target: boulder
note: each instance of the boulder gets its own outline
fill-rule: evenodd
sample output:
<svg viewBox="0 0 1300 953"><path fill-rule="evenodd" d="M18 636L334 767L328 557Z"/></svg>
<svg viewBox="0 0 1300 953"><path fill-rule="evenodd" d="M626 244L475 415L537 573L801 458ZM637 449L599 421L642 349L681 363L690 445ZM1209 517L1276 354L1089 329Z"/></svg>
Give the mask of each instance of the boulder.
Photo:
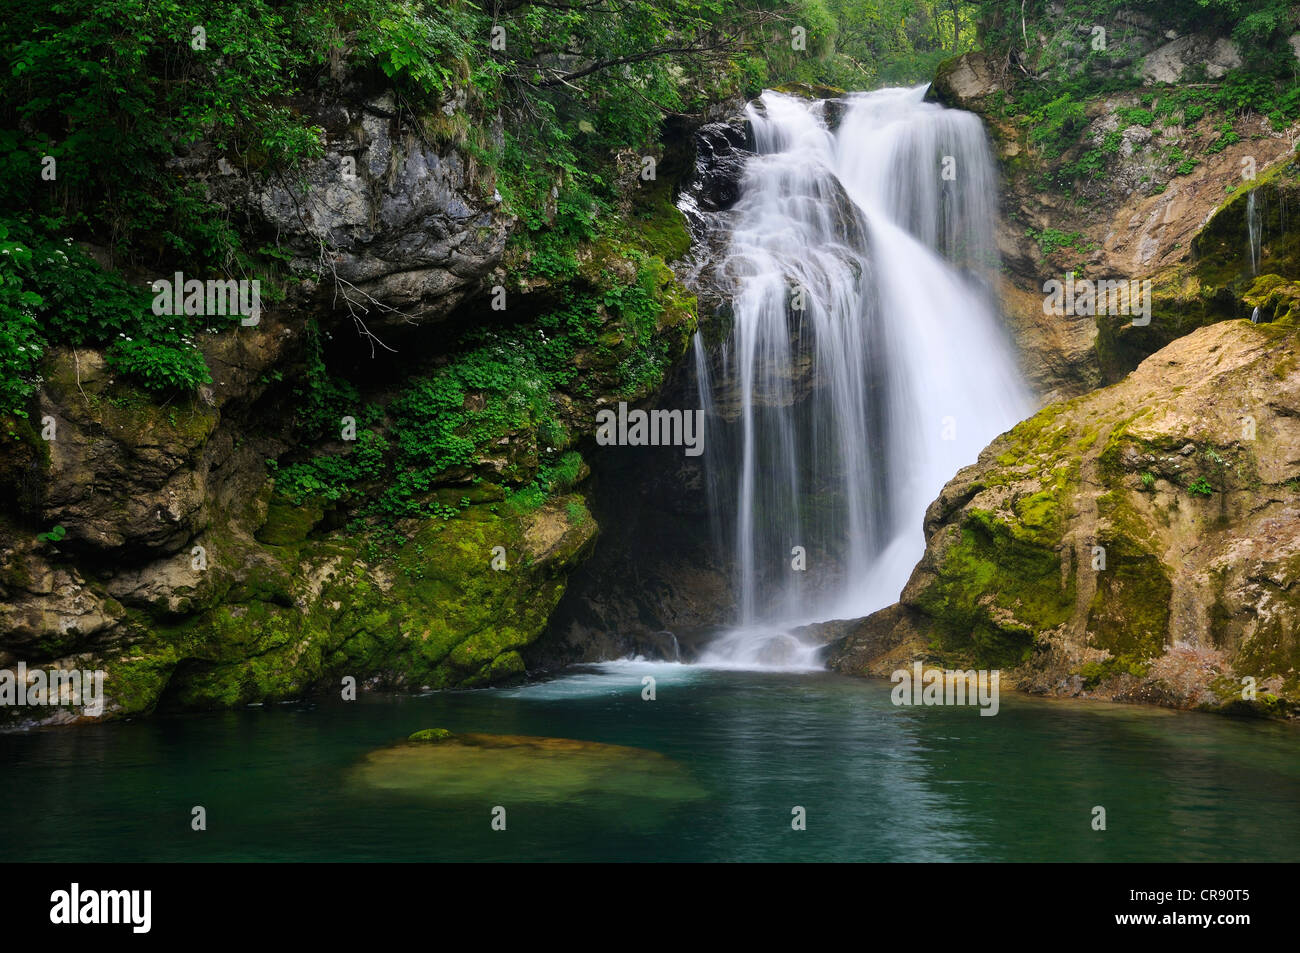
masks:
<svg viewBox="0 0 1300 953"><path fill-rule="evenodd" d="M1119 384L1047 408L1000 437L951 481L925 515L926 551L896 604L867 618L831 650L830 667L851 674L883 675L910 658L932 655L951 667L1004 669L1003 685L1037 692L1147 701L1181 707L1256 704L1285 712L1300 702L1300 415L1300 340L1294 326L1230 321L1202 328L1153 354ZM1256 686L1257 697L1243 697L1244 684Z"/></svg>

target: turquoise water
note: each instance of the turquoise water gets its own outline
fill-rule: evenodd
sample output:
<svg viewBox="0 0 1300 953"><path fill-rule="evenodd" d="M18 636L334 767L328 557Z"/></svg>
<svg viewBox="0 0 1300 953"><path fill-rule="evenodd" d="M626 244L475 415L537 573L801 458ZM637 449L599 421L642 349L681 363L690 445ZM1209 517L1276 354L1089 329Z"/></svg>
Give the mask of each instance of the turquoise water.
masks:
<svg viewBox="0 0 1300 953"><path fill-rule="evenodd" d="M666 664L612 663L516 689L368 697L353 703L297 704L0 736L0 860L516 860L1020 860L1097 861L1300 860L1300 736L1295 727L1140 707L1052 701L1004 694L998 716L980 717L976 708L897 708L889 702L889 684L830 675L724 671ZM477 733L562 737L642 750L595 747L533 757L465 749L450 763L432 746L389 746L427 726ZM190 830L192 806L206 807L208 830ZM1091 830L1092 808L1106 807L1107 831ZM642 701L642 677L655 676L657 700ZM794 806L806 809L806 831L791 830ZM492 809L505 807L506 830L492 830Z"/></svg>

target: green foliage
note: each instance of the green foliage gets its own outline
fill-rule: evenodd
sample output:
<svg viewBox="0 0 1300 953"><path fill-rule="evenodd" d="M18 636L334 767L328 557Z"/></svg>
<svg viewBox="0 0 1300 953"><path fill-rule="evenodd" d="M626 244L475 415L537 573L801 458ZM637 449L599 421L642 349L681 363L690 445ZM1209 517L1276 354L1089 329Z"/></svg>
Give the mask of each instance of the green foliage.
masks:
<svg viewBox="0 0 1300 953"><path fill-rule="evenodd" d="M321 454L308 461L280 469L275 462L271 460L271 469L275 472L276 488L282 494L300 505L312 498L333 504L349 498L359 484L379 477L384 472L384 457L389 445L382 435L369 430L358 431L355 447L347 455Z"/></svg>
<svg viewBox="0 0 1300 953"><path fill-rule="evenodd" d="M303 384L298 389L297 427L305 440L328 438L330 443L308 459L275 465L277 491L299 504L309 499L348 508L354 520L388 526L404 518L450 518L468 503L448 501L445 488L481 470L485 455L506 459L490 475L510 488L506 500L517 509L531 510L574 483L583 465L580 456L565 449L572 439L559 415L563 392L585 393L589 385L574 360L579 351L591 353L612 369L614 391L631 394L659 380L669 360L657 326L665 308L657 284L667 269L655 259L639 259L635 280L627 281L606 270L599 278L599 290L589 293L566 288L556 307L536 317L532 325L476 328L461 335L442 367L410 377L381 408L366 403L352 383L331 376L324 365L318 331L310 338ZM358 420L357 444L337 446L338 418L346 412ZM617 345L604 340L613 329Z"/></svg>
<svg viewBox="0 0 1300 953"><path fill-rule="evenodd" d="M39 360L52 345L108 347L107 358L111 366L153 389L190 389L211 379L193 339L205 319L153 314L151 293L129 286L120 274L105 270L73 244L72 237L47 238L25 220L0 218L0 401L0 412L26 416L25 403L37 387Z"/></svg>
<svg viewBox="0 0 1300 953"><path fill-rule="evenodd" d="M1121 107L1115 110L1123 127L1135 126L1150 127L1154 121L1154 116L1148 109L1140 108Z"/></svg>
<svg viewBox="0 0 1300 953"><path fill-rule="evenodd" d="M1207 149L1207 153L1216 154L1222 151L1229 146L1240 141L1240 137L1232 127L1231 122L1225 120L1219 127L1219 136Z"/></svg>
<svg viewBox="0 0 1300 953"><path fill-rule="evenodd" d="M1208 32L1231 36L1249 57L1262 63L1285 50L1286 38L1295 30L1292 0L1065 0L1051 5L1055 17L1063 17L1076 24L1100 24L1110 26L1111 35L1123 32L1115 28L1120 13L1131 12L1148 17L1180 35L1199 32ZM1041 0L985 0L977 5L979 24L986 46L1000 51L1024 49L1026 39L1034 43L1039 31L1060 22L1046 23L1044 15L1050 4ZM1093 53L1094 58L1104 59L1105 55Z"/></svg>
<svg viewBox="0 0 1300 953"><path fill-rule="evenodd" d="M37 367L44 348L35 313L45 300L35 292L24 288L24 280L32 255L31 249L20 242L7 240L8 230L4 222L0 221L0 413L27 416L26 404L37 386Z"/></svg>
<svg viewBox="0 0 1300 953"><path fill-rule="evenodd" d="M480 55L485 38L485 20L477 8L467 4L429 5L420 4L380 4L375 28L358 37L359 45L355 55L362 60L374 59L388 78L406 89L436 96L446 93L455 83L470 80L481 88L491 86L496 64Z"/></svg>
<svg viewBox="0 0 1300 953"><path fill-rule="evenodd" d="M1211 496L1215 490L1205 477L1199 477L1187 486L1190 494L1201 496Z"/></svg>
<svg viewBox="0 0 1300 953"><path fill-rule="evenodd" d="M1200 163L1200 159L1188 158L1181 148L1173 145L1167 152L1166 161L1174 166L1174 171L1180 175L1188 175Z"/></svg>
<svg viewBox="0 0 1300 953"><path fill-rule="evenodd" d="M1037 242L1044 258L1048 257L1058 250L1068 248L1081 252L1086 252L1092 250L1092 244L1086 241L1082 233L1077 231L1068 233L1055 228L1048 228L1041 230L1026 229L1026 236Z"/></svg>
<svg viewBox="0 0 1300 953"><path fill-rule="evenodd" d="M168 344L125 337L108 348L105 359L115 370L134 376L146 387L157 390L190 389L212 380L201 352L191 346L175 346Z"/></svg>
<svg viewBox="0 0 1300 953"><path fill-rule="evenodd" d="M237 166L284 170L320 152L320 132L304 124L284 101L307 70L320 66L326 52L319 9L300 2L281 5L262 0L167 0L64 0L34 4L20 17L5 17L0 26L0 72L7 78L0 93L0 142L8 156L0 173L0 207L37 209L55 221L55 230L78 229L104 236L124 258L159 260L174 255L190 266L230 264L237 257L238 239L195 184L168 170L168 161L202 138ZM54 158L58 175L52 182L41 176L43 156ZM194 27L203 28L205 49L195 49Z"/></svg>
<svg viewBox="0 0 1300 953"><path fill-rule="evenodd" d="M1028 113L1028 122L1031 127L1030 138L1049 157L1060 155L1085 127L1087 122L1083 103L1075 100L1069 93L1065 93Z"/></svg>
<svg viewBox="0 0 1300 953"><path fill-rule="evenodd" d="M534 480L508 494L507 503L518 512L523 513L534 511L544 504L551 494L568 490L576 480L582 464L581 456L575 452L570 452L561 457L556 463L540 467ZM580 524L583 519L577 519L573 521ZM574 504L570 503L570 512Z"/></svg>
<svg viewBox="0 0 1300 953"><path fill-rule="evenodd" d="M329 435L339 435L342 416L352 416L359 427L369 427L376 423L381 415L379 409L364 401L356 387L345 379L332 376L326 367L323 349L323 334L315 320L309 322L306 329L303 368L294 389L295 425L300 435L308 441L317 441Z"/></svg>
<svg viewBox="0 0 1300 953"><path fill-rule="evenodd" d="M49 531L42 533L36 535L38 539L52 543L56 543L62 541L66 535L66 529L61 525L55 525Z"/></svg>
<svg viewBox="0 0 1300 953"><path fill-rule="evenodd" d="M833 23L824 57L805 65L808 74L801 78L851 89L869 88L885 85L911 85L931 80L941 62L971 49L976 43L976 23L980 9L979 3L943 0L826 0L824 7Z"/></svg>

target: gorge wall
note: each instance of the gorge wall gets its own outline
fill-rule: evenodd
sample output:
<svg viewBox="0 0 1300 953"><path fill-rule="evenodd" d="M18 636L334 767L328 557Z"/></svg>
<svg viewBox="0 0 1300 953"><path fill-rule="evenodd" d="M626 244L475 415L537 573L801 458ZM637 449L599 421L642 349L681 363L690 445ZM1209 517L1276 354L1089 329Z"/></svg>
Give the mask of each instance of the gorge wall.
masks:
<svg viewBox="0 0 1300 953"><path fill-rule="evenodd" d="M240 231L273 249L280 289L255 324L197 336L212 380L189 393L149 390L120 372L106 346L56 346L44 354L27 414L0 420L0 667L104 669L109 716L270 702L338 689L345 677L371 688L410 689L487 686L567 662L640 654L689 659L735 612L731 566L713 554L704 468L677 448L595 451L595 411L615 404L696 407L695 366L728 331L728 304L706 278L718 241L708 222L737 201L740 170L753 145L734 77L699 111L665 119L648 180L641 153L611 152L605 175L615 196L601 229L572 169L538 178L535 210L513 215L485 153L505 142L509 122L500 112L474 118L474 89L454 83L437 109L414 109L378 76L340 69L291 106L323 132L325 148L295 179L230 163L211 140L189 144L168 170L206 190ZM896 604L865 619L830 622L808 635L829 643L833 669L882 676L912 660L1006 669L1005 683L1031 691L1287 715L1299 703L1300 380L1295 351L1300 308L1300 182L1294 102L1269 111L1232 106L1245 52L1224 35L1179 34L1134 13L1115 19L1110 58L1089 57L1087 28L1059 10L1037 24L1040 62L971 53L942 65L929 96L982 117L1000 160L1000 295L1024 370L1044 409L995 441L945 488L925 517L926 552ZM1150 323L1112 314L1044 314L1044 282L1069 275L1152 282ZM144 288L158 275L113 260L106 245L81 241L81 249ZM789 86L836 113L840 90ZM23 722L75 722L82 713L69 703ZM1093 78L1065 100L1043 92L1084 74ZM1245 677L1260 687L1255 700L1241 698Z"/></svg>
<svg viewBox="0 0 1300 953"><path fill-rule="evenodd" d="M10 418L0 477L6 499L0 525L0 665L105 671L106 715L269 702L342 686L411 689L482 685L518 677L525 669L519 651L535 640L598 532L581 487L591 471L582 456L599 405L652 395L696 328L695 302L664 262L686 250L685 225L668 200L681 157L660 153L661 178L642 183L638 156L620 171L622 229L556 252L519 238L527 226L504 210L494 177L465 141L430 139L427 122L400 108L391 90L356 77L300 104L326 133L325 151L296 181L231 169L208 143L195 146L176 169L208 188L249 235L274 235L288 280L284 298L264 305L258 324L204 335L197 342L213 379L193 394L154 395L108 366L102 348L55 348L45 355L28 419ZM66 722L81 716L68 696L63 707L4 713L21 721ZM560 182L540 218L555 219Z"/></svg>
<svg viewBox="0 0 1300 953"><path fill-rule="evenodd" d="M884 676L917 660L956 667L1002 667L1005 684L1040 693L1286 716L1300 703L1296 575L1300 538L1300 427L1297 421L1297 284L1300 256L1294 211L1300 198L1299 126L1277 115L1242 113L1204 97L1229 85L1242 53L1226 36L1178 34L1135 14L1121 20L1114 75L1135 70L1139 80L1109 91L1093 72L1093 95L1027 110L1033 85L1056 72L1083 74L1089 27L1062 16L1038 37L1049 51L1038 75L977 53L944 64L930 93L942 102L981 113L993 135L1003 170L1003 299L1028 373L1048 405L995 442L949 484L925 516L926 553L896 604L860 622L828 627L823 638L842 637L829 656L834 670ZM1150 321L1124 313L1044 314L1045 282L1071 273L1079 279L1151 280Z"/></svg>

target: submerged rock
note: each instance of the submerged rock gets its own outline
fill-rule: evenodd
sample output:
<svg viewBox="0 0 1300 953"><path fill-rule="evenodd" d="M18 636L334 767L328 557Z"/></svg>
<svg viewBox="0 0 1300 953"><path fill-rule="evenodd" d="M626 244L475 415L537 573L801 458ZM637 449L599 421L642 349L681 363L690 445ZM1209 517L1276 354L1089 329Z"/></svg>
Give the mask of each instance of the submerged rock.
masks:
<svg viewBox="0 0 1300 953"><path fill-rule="evenodd" d="M453 737L453 733L446 729L440 728L431 728L417 731L408 736L408 741L415 742L437 742L446 740Z"/></svg>
<svg viewBox="0 0 1300 953"><path fill-rule="evenodd" d="M707 794L680 764L660 753L638 748L565 738L513 735L447 733L432 745L416 739L422 730L406 742L371 752L357 768L353 780L363 788L431 800L448 800L509 797L511 801L561 802L587 793L668 802L696 801Z"/></svg>

